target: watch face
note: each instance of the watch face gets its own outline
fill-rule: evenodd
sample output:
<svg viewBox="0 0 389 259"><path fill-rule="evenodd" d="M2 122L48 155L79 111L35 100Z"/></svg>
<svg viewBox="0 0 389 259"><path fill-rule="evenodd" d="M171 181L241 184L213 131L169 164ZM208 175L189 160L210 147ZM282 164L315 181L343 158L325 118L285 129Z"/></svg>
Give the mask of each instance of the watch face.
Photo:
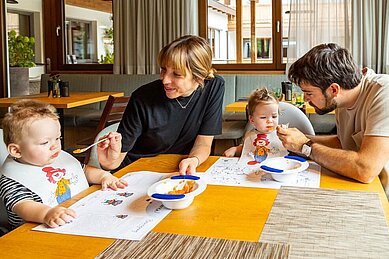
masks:
<svg viewBox="0 0 389 259"><path fill-rule="evenodd" d="M309 157L311 153L311 147L308 145L304 144L302 148L302 152L305 156Z"/></svg>

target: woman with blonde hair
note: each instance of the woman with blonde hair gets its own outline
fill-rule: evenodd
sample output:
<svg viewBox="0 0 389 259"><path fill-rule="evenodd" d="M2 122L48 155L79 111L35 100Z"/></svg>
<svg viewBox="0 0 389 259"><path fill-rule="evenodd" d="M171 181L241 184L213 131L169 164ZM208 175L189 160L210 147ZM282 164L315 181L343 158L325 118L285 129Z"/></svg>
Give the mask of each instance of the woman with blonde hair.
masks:
<svg viewBox="0 0 389 259"><path fill-rule="evenodd" d="M222 106L224 91L224 80L220 76L214 75L215 71L212 67L212 52L208 42L204 39L197 36L188 35L179 38L164 47L159 53L158 60L160 67L160 79L139 87L132 95L121 122L117 131L122 134L122 139L110 138L98 146L98 153L105 153L107 159L100 160L101 165L106 169L113 170L125 166L142 157L148 157L160 154L188 154L188 157L179 162L179 174L191 174L195 172L196 167L206 160L209 156L214 135L221 134Z"/></svg>

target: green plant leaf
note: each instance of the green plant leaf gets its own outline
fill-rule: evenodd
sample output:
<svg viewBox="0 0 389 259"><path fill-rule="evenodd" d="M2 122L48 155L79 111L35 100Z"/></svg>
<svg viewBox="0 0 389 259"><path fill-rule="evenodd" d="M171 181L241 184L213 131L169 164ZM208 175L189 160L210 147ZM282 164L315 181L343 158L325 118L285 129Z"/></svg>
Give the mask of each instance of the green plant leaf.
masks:
<svg viewBox="0 0 389 259"><path fill-rule="evenodd" d="M12 30L8 33L8 44L9 58L9 62L10 66L15 67L35 67L34 58L34 47L35 41L34 37L29 37L25 36L17 35L16 31Z"/></svg>

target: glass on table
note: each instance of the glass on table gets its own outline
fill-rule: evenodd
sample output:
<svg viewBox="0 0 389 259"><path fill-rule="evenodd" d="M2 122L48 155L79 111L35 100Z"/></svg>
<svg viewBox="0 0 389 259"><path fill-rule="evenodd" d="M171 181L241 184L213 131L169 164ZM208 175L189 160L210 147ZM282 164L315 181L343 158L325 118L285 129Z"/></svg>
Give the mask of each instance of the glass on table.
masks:
<svg viewBox="0 0 389 259"><path fill-rule="evenodd" d="M281 93L281 89L279 88L277 88L274 92L274 96L278 99L280 99L282 95Z"/></svg>
<svg viewBox="0 0 389 259"><path fill-rule="evenodd" d="M304 99L302 95L300 94L296 94L296 103L297 105L301 105L304 104Z"/></svg>

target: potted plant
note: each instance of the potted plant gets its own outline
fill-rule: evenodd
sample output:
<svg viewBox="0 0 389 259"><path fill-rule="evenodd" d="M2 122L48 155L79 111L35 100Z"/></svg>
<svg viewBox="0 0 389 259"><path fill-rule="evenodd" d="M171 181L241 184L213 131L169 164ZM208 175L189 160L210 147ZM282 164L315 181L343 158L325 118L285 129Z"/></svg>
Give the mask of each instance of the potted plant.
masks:
<svg viewBox="0 0 389 259"><path fill-rule="evenodd" d="M15 96L26 95L30 94L29 87L29 68L37 66L36 65L33 60L34 56L34 47L35 41L34 37L30 37L19 35L17 35L16 31L12 30L13 31L8 32L8 51L9 55L10 75L10 96Z"/></svg>
<svg viewBox="0 0 389 259"><path fill-rule="evenodd" d="M33 60L34 56L34 47L35 41L34 37L30 37L19 35L17 35L15 30L11 30L13 31L8 32L8 42L9 58L9 62L11 67L34 67L35 65Z"/></svg>

